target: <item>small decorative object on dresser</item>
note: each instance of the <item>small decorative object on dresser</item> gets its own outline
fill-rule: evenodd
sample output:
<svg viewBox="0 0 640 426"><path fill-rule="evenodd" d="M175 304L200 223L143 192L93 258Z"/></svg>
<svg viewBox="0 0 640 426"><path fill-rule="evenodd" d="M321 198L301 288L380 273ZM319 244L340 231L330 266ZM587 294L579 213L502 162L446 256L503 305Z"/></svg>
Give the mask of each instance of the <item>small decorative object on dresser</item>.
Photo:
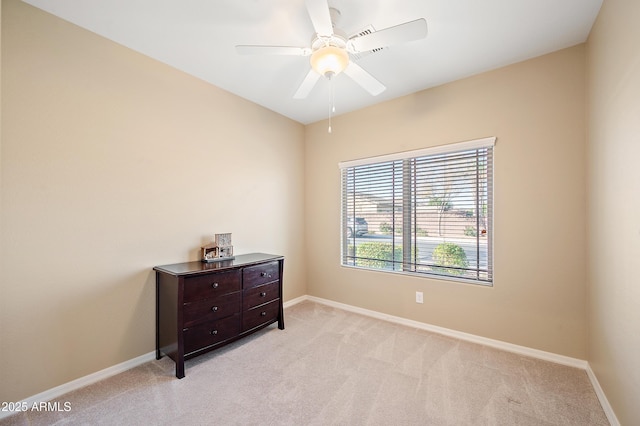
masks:
<svg viewBox="0 0 640 426"><path fill-rule="evenodd" d="M231 233L225 233L223 234L215 234L215 239L213 243L201 247L201 257L203 262L216 262L226 260L234 259Z"/></svg>
<svg viewBox="0 0 640 426"><path fill-rule="evenodd" d="M280 330L284 329L284 320L282 294L283 256L254 253L239 256L225 262L207 263L199 261L157 266L153 268L156 272L156 358L160 359L163 353L176 362L176 377L181 378L185 376L184 361L206 352L216 349L276 322Z"/></svg>

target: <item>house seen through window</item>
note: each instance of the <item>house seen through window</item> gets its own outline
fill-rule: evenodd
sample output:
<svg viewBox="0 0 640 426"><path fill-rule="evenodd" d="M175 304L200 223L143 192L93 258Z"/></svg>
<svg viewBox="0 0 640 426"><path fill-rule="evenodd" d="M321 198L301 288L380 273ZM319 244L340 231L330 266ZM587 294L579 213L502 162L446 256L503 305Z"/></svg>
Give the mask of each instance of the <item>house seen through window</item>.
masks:
<svg viewBox="0 0 640 426"><path fill-rule="evenodd" d="M421 274L435 278L454 279L492 285L492 216L493 148L495 137L414 151L340 163L342 178L342 265L400 273Z"/></svg>

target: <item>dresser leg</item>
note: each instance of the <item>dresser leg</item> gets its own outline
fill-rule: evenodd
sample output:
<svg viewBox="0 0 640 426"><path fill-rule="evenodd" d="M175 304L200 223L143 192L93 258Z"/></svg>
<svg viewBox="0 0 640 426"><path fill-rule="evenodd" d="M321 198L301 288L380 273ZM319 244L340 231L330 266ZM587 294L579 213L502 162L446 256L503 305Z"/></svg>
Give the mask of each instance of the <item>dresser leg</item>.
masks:
<svg viewBox="0 0 640 426"><path fill-rule="evenodd" d="M185 377L184 368L184 360L181 360L176 362L176 377L179 379L181 379Z"/></svg>
<svg viewBox="0 0 640 426"><path fill-rule="evenodd" d="M284 317L283 306L281 303L278 318L278 327L280 330L284 330L285 329L284 322Z"/></svg>
<svg viewBox="0 0 640 426"><path fill-rule="evenodd" d="M160 360L162 356L160 350L160 332L159 328L160 318L160 283L159 272L156 271L156 305L155 320L156 332L155 336L156 340L156 360Z"/></svg>

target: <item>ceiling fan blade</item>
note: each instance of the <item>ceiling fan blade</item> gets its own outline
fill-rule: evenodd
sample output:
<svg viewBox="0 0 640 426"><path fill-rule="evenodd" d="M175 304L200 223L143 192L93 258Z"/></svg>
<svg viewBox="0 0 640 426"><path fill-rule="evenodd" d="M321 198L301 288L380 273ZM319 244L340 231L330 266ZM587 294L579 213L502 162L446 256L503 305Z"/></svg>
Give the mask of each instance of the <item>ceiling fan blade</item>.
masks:
<svg viewBox="0 0 640 426"><path fill-rule="evenodd" d="M297 99L302 99L306 98L313 88L320 77L320 75L311 68L303 81L292 98Z"/></svg>
<svg viewBox="0 0 640 426"><path fill-rule="evenodd" d="M370 74L358 65L351 61L347 67L343 72L347 75L364 89L372 95L376 96L386 90L386 87L376 79Z"/></svg>
<svg viewBox="0 0 640 426"><path fill-rule="evenodd" d="M316 33L321 36L331 36L333 33L333 27L327 0L306 0L306 7Z"/></svg>
<svg viewBox="0 0 640 426"><path fill-rule="evenodd" d="M421 39L426 37L427 33L427 23L424 17L416 20L408 22L391 27L362 36L351 39L350 42L356 52L363 52L385 47L400 43Z"/></svg>
<svg viewBox="0 0 640 426"><path fill-rule="evenodd" d="M307 56L311 54L311 49L307 48L284 46L275 46L253 45L237 45L236 50L239 54L248 55L280 55L303 56Z"/></svg>

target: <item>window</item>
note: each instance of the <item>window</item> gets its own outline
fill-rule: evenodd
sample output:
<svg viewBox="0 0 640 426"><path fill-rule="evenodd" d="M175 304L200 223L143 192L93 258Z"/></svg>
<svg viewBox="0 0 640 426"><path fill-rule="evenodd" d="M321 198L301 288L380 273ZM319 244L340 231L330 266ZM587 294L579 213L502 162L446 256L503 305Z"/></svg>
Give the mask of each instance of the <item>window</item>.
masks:
<svg viewBox="0 0 640 426"><path fill-rule="evenodd" d="M342 265L402 273L418 274L438 278L454 279L488 285L492 285L492 212L493 150L495 137L414 151L340 163L342 179Z"/></svg>

